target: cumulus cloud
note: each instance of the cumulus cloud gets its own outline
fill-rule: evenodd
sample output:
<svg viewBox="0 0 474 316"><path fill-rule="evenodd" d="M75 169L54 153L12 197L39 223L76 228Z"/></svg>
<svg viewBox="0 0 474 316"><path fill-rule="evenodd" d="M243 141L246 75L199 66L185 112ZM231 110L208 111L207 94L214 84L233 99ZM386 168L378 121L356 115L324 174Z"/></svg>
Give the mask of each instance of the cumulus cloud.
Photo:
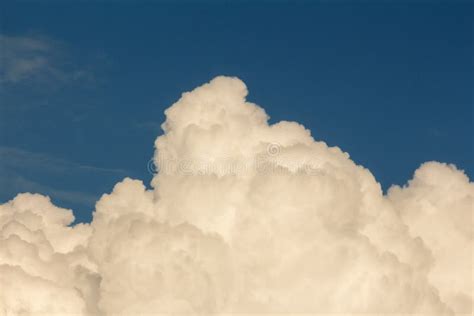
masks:
<svg viewBox="0 0 474 316"><path fill-rule="evenodd" d="M440 315L471 314L473 302L473 230L472 225L474 186L463 172L450 165L433 162L423 164L405 187L393 186L386 196L370 171L354 163L344 151L315 140L303 126L291 121L268 125L268 116L261 107L246 101L247 87L238 78L219 77L185 94L166 111L166 120L162 126L164 134L156 139L154 161L159 171L152 180L152 189L147 189L141 181L126 178L97 202L92 223L72 226L73 212L53 206L47 197L23 193L0 207L0 265L2 284L0 295L0 313L7 315L33 315L49 313L88 315L246 314L359 314Z"/></svg>

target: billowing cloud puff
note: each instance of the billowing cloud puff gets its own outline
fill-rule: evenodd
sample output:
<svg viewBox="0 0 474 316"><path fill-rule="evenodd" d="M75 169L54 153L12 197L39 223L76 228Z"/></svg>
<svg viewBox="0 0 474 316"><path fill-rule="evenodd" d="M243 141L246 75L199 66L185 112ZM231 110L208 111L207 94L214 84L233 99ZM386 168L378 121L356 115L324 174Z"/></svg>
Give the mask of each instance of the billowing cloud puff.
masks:
<svg viewBox="0 0 474 316"><path fill-rule="evenodd" d="M369 170L357 165L340 149L314 140L308 130L295 122L281 122L270 126L264 109L246 101L247 87L237 78L217 77L207 84L185 94L166 111L165 133L156 140L155 163L159 172L153 177L151 191L139 180L125 179L98 201L92 223L69 227L73 217L71 211L54 207L47 198L38 195L22 194L0 207L0 269L1 273L0 312L6 315L34 315L43 313L96 315L241 314L403 314L448 315L472 313L473 297L473 206L474 186L464 174L453 166L432 162L423 164L405 187L393 186L385 196Z"/></svg>
<svg viewBox="0 0 474 316"><path fill-rule="evenodd" d="M5 315L68 314L77 313L84 315L97 312L96 303L92 304L97 298L96 288L99 284L100 278L94 271L95 265L88 258L86 248L91 232L91 226L81 224L74 227L67 227L74 219L71 211L59 208L53 205L47 197L25 193L19 195L13 200L0 206L0 314Z"/></svg>

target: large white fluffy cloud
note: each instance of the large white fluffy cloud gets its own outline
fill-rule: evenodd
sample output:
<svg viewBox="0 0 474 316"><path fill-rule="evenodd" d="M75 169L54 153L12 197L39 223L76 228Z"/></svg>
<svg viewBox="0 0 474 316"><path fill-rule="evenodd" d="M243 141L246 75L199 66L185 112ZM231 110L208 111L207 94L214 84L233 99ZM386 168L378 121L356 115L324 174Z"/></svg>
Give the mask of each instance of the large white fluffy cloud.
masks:
<svg viewBox="0 0 474 316"><path fill-rule="evenodd" d="M385 196L369 170L356 164L340 149L315 140L303 126L291 121L268 125L266 111L246 100L247 88L238 78L219 77L185 94L166 111L166 121L163 125L164 134L156 139L155 163L159 171L153 178L151 191L139 180L125 179L97 201L93 222L70 227L73 212L53 206L47 197L23 193L0 207L0 315L90 315L253 314L359 314L440 315L471 314L473 307L473 206L474 186L463 172L450 165L433 162L423 164L405 187L393 186Z"/></svg>

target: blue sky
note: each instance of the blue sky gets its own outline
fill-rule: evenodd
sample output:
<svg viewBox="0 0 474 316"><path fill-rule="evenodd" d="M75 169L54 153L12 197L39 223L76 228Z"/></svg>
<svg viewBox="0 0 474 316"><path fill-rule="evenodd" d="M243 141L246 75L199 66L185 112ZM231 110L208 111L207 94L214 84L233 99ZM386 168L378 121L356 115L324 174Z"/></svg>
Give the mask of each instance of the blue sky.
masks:
<svg viewBox="0 0 474 316"><path fill-rule="evenodd" d="M392 184L404 184L422 162L434 160L455 164L472 178L474 170L472 145L473 119L472 104L473 72L473 3L466 1L426 1L377 4L373 2L325 1L269 2L184 2L180 4L158 1L81 1L62 4L58 1L12 1L1 4L0 133L0 202L5 202L24 190L47 194L60 206L74 209L79 221L88 221L96 200L126 176L142 179L147 184L151 178L146 166L153 153L153 140L161 133L160 126L164 119L163 111L179 98L180 94L210 80L217 75L232 75L243 79L250 91L249 100L264 107L273 122L284 120L298 121L311 130L314 137L349 152L352 159L370 169L385 189Z"/></svg>

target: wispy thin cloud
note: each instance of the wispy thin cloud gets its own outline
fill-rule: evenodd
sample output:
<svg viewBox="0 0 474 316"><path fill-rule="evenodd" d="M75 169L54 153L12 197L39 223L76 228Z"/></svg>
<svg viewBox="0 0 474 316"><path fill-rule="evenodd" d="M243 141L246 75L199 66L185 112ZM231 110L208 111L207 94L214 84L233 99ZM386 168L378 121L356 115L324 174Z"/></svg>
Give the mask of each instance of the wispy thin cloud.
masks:
<svg viewBox="0 0 474 316"><path fill-rule="evenodd" d="M92 71L76 67L69 62L63 46L60 42L52 40L48 38L36 36L8 36L4 34L0 34L0 84L7 85L17 84L27 82L35 82L43 84L62 83L84 79L89 79L93 77Z"/></svg>
<svg viewBox="0 0 474 316"><path fill-rule="evenodd" d="M12 199L18 192L35 192L50 196L51 198L67 203L63 206L72 205L81 205L88 208L93 207L94 203L98 198L93 189L86 187L81 187L79 184L99 178L112 179L115 181L124 177L130 173L125 170L92 165L71 161L43 153L38 153L14 147L0 146L0 200L5 201ZM58 179L74 179L74 181L69 181L67 185L63 185L60 189L52 184L57 182L50 180L55 178Z"/></svg>
<svg viewBox="0 0 474 316"><path fill-rule="evenodd" d="M13 188L15 188L21 192L39 192L43 194L51 197L71 203L82 205L94 205L94 204L98 197L93 194L77 191L58 189L52 187L32 180L19 175L8 178L8 185ZM4 180L6 183L6 179L0 180L1 184Z"/></svg>
<svg viewBox="0 0 474 316"><path fill-rule="evenodd" d="M43 153L38 153L14 147L0 146L0 165L4 167L21 168L34 168L52 172L79 171L84 171L113 174L124 175L128 173L126 170L113 168L101 167L70 161L47 154Z"/></svg>
<svg viewBox="0 0 474 316"><path fill-rule="evenodd" d="M133 126L137 129L149 132L160 133L162 132L161 123L154 121L144 121L142 122L134 122Z"/></svg>

